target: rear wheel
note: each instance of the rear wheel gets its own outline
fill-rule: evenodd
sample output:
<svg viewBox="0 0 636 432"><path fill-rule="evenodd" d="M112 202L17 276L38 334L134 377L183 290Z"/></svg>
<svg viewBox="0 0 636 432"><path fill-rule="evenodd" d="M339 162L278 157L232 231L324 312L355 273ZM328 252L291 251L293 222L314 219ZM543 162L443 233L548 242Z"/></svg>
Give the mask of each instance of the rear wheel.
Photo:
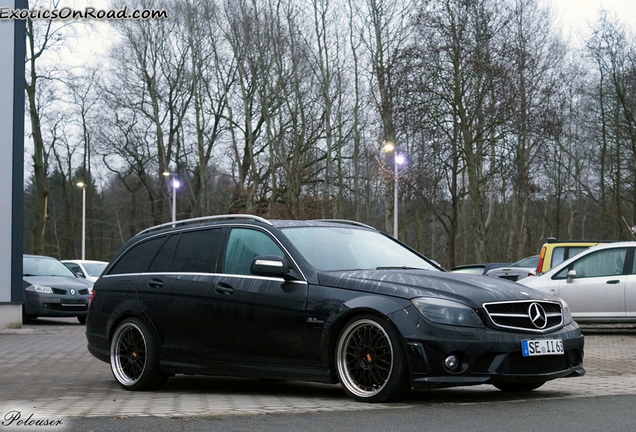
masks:
<svg viewBox="0 0 636 432"><path fill-rule="evenodd" d="M37 318L37 316L33 315L27 313L26 310L25 304L23 304L22 307L22 320L23 322L27 322L33 320ZM25 298L25 302L26 304L26 300Z"/></svg>
<svg viewBox="0 0 636 432"><path fill-rule="evenodd" d="M336 367L339 379L346 392L353 398L359 401L370 402L386 402L400 398L410 389L406 359L397 333L387 322L372 315L358 317L349 322L344 328L339 337L336 348Z"/></svg>
<svg viewBox="0 0 636 432"><path fill-rule="evenodd" d="M526 392L534 390L542 386L546 382L526 383L521 383L507 382L494 384L495 387L505 392Z"/></svg>
<svg viewBox="0 0 636 432"><path fill-rule="evenodd" d="M111 340L110 357L111 369L115 378L121 387L128 390L146 390L159 388L167 380L168 376L159 370L158 361L158 346L155 335L144 322L136 318L128 318L118 325Z"/></svg>

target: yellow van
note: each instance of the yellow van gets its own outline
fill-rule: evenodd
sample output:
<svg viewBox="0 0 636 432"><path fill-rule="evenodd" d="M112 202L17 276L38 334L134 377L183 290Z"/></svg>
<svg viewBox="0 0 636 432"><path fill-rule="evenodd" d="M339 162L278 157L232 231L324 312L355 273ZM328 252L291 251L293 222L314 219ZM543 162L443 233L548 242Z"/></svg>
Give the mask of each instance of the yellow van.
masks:
<svg viewBox="0 0 636 432"><path fill-rule="evenodd" d="M582 252L588 248L598 244L607 243L602 241L559 241L553 237L548 237L547 242L542 247L539 262L537 268L537 275L544 273L564 261Z"/></svg>

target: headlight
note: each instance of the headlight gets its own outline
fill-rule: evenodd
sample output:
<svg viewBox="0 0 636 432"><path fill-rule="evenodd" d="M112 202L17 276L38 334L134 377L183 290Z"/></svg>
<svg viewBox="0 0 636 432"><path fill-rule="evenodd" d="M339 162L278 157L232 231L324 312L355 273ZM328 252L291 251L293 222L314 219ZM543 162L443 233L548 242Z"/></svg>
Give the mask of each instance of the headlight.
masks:
<svg viewBox="0 0 636 432"><path fill-rule="evenodd" d="M565 301L561 299L562 306L563 312L563 325L567 325L573 322L573 320L571 312L568 305Z"/></svg>
<svg viewBox="0 0 636 432"><path fill-rule="evenodd" d="M447 300L423 297L412 300L413 304L424 317L429 320L438 323L452 325L471 327L484 327L483 323L475 311L471 308L463 304L456 302Z"/></svg>
<svg viewBox="0 0 636 432"><path fill-rule="evenodd" d="M35 285L32 285L28 287L24 290L40 293L53 294L53 291L51 287Z"/></svg>

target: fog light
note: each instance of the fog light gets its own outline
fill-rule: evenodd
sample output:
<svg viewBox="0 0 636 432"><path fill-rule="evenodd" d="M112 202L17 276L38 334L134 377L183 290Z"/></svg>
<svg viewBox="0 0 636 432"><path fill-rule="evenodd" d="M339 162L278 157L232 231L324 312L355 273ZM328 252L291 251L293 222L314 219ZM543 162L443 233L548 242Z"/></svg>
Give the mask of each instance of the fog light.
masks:
<svg viewBox="0 0 636 432"><path fill-rule="evenodd" d="M445 359L444 363L447 369L448 369L452 371L456 369L459 365L459 363L458 358L454 355L450 355Z"/></svg>

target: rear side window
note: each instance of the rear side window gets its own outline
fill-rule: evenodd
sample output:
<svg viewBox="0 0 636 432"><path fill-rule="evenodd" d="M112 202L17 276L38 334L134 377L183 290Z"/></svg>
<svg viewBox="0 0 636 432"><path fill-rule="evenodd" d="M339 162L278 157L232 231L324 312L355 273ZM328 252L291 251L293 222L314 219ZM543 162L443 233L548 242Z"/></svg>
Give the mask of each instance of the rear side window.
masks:
<svg viewBox="0 0 636 432"><path fill-rule="evenodd" d="M551 268L555 267L561 263L579 254L589 248L589 246L582 247L557 247L553 249L551 264Z"/></svg>
<svg viewBox="0 0 636 432"><path fill-rule="evenodd" d="M173 272L215 273L221 243L223 238L221 229L207 229L205 230L188 231L181 234L175 251L170 271Z"/></svg>
<svg viewBox="0 0 636 432"><path fill-rule="evenodd" d="M159 251L156 255L149 268L148 272L154 273L169 272L171 268L173 258L176 246L179 240L180 234L176 234L174 235L170 235Z"/></svg>
<svg viewBox="0 0 636 432"><path fill-rule="evenodd" d="M258 256L276 255L284 259L285 255L277 244L267 235L262 232L250 229L232 229L228 242L225 258L225 273L241 275L250 275L251 264L254 258Z"/></svg>
<svg viewBox="0 0 636 432"><path fill-rule="evenodd" d="M165 241L167 236L160 236L139 243L130 248L115 264L109 273L110 275L121 274L146 272L151 262Z"/></svg>

